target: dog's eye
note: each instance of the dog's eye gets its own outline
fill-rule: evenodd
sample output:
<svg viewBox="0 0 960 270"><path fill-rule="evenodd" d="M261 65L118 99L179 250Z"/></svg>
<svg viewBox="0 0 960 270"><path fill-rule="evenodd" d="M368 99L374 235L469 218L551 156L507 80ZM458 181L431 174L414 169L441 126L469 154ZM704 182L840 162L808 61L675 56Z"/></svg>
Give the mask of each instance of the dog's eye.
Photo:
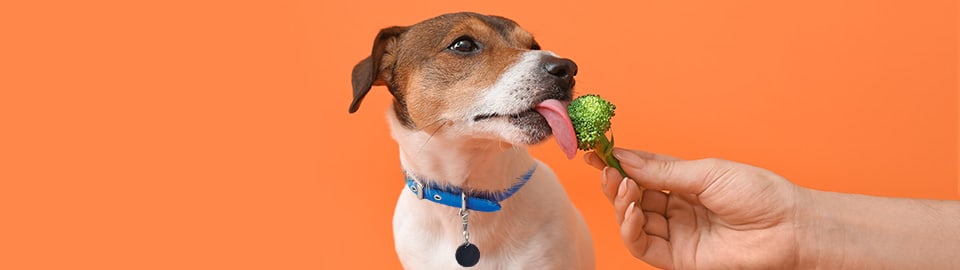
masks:
<svg viewBox="0 0 960 270"><path fill-rule="evenodd" d="M539 44L535 41L534 41L530 48L532 50L541 50L541 48Z"/></svg>
<svg viewBox="0 0 960 270"><path fill-rule="evenodd" d="M472 39L468 37L461 37L448 46L448 49L452 50L456 52L465 54L477 52L479 48L478 44Z"/></svg>

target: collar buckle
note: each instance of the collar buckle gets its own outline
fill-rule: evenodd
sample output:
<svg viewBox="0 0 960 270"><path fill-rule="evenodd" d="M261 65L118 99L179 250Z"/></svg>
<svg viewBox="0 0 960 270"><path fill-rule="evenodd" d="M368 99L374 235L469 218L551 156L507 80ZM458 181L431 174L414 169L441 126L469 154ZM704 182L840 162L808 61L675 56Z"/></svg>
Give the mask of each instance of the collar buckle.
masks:
<svg viewBox="0 0 960 270"><path fill-rule="evenodd" d="M414 178L415 185L411 187L412 191L416 194L417 199L420 200L424 199L424 186L419 180L415 179Z"/></svg>

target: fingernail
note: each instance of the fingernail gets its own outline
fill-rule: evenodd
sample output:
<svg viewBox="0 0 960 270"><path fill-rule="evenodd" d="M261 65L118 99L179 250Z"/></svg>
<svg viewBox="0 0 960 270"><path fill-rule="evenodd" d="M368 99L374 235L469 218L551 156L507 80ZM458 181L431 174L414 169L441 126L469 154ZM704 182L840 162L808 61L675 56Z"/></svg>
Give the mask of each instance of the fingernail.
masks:
<svg viewBox="0 0 960 270"><path fill-rule="evenodd" d="M616 147L613 151L613 155L619 160L623 163L637 164L638 163L643 161L635 154L627 150L621 149Z"/></svg>
<svg viewBox="0 0 960 270"><path fill-rule="evenodd" d="M602 170L602 175L601 182L602 186L606 187L608 176L607 178L608 169L610 169L610 167L604 167Z"/></svg>
<svg viewBox="0 0 960 270"><path fill-rule="evenodd" d="M626 189L626 184L628 180L628 178L624 177L622 181L620 183L618 189L618 197L622 197L625 195Z"/></svg>
<svg viewBox="0 0 960 270"><path fill-rule="evenodd" d="M632 213L634 210L635 202L631 202L628 206L628 207L625 212L624 216L624 220L625 220L630 217Z"/></svg>
<svg viewBox="0 0 960 270"><path fill-rule="evenodd" d="M623 176L616 170L611 167L606 166L607 170L604 171L604 174L607 179L621 179Z"/></svg>

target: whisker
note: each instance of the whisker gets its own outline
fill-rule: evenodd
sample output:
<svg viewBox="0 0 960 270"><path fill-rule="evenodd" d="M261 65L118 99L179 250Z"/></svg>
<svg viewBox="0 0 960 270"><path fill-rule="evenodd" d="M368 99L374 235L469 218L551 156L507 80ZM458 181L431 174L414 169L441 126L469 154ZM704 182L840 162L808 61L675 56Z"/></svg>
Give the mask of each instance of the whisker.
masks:
<svg viewBox="0 0 960 270"><path fill-rule="evenodd" d="M430 135L424 143L418 150L414 156L414 158L418 157L419 155L425 147L438 132L450 122L444 121L434 132L430 134Z"/></svg>
<svg viewBox="0 0 960 270"><path fill-rule="evenodd" d="M437 120L421 127L417 127L420 129L424 129L429 128L437 124L445 123L444 119L441 119ZM408 134L404 137L404 138L417 134L416 132Z"/></svg>

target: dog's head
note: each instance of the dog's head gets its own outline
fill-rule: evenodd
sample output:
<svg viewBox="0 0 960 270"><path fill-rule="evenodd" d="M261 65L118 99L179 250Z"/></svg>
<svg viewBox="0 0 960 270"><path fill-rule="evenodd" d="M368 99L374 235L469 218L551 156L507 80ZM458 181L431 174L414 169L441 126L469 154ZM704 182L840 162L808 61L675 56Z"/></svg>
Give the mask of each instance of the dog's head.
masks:
<svg viewBox="0 0 960 270"><path fill-rule="evenodd" d="M542 142L552 133L547 119L535 109L546 100L555 100L564 103L571 100L577 66L572 60L560 58L550 52L542 50L532 35L507 18L469 13L457 13L443 15L406 27L393 27L382 29L374 41L372 53L353 68L353 100L350 106L351 114L357 110L362 100L373 85L386 85L394 98L394 110L403 127L438 134L498 140L513 144L528 145Z"/></svg>

